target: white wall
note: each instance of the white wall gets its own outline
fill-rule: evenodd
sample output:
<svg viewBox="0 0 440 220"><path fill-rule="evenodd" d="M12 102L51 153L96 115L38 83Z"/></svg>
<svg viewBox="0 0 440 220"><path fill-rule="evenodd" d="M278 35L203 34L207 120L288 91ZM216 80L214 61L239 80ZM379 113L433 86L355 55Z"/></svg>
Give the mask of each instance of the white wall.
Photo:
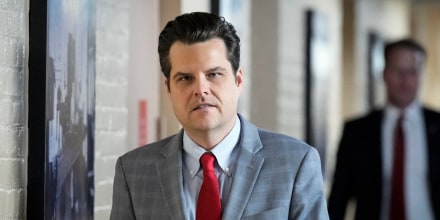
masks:
<svg viewBox="0 0 440 220"><path fill-rule="evenodd" d="M129 59L128 86L128 115L129 119L128 134L128 147L132 149L146 143L141 141L144 139L142 135L146 135L145 141L149 143L157 140L158 132L158 122L160 113L159 104L159 92L163 86L162 79L162 73L160 72L157 48L157 44L159 32L159 0L153 0L148 1L142 0L134 0L130 2L130 24L129 28L130 34L129 45L130 61ZM145 112L147 120L143 122L140 119L139 105L141 101L147 101L147 112ZM140 129L141 123L146 123L146 132Z"/></svg>
<svg viewBox="0 0 440 220"><path fill-rule="evenodd" d="M181 7L180 9L181 13L186 13L199 11L208 12L210 11L210 0L181 0L181 4L180 2Z"/></svg>
<svg viewBox="0 0 440 220"><path fill-rule="evenodd" d="M129 30L130 18L129 14L130 6L128 1L110 0L98 0L96 3L96 26L97 30L96 35L96 103L95 116L96 120L95 135L95 202L94 215L95 219L108 219L110 213L115 162L117 158L129 149L127 145L128 117L127 97L128 83L129 59L130 61L129 46L130 34Z"/></svg>
<svg viewBox="0 0 440 220"><path fill-rule="evenodd" d="M26 197L27 175L27 150L28 146L27 111L27 87L28 71L27 67L28 55L28 22L29 0L18 0L16 1L8 1L0 3L0 114L0 215L0 219L26 219Z"/></svg>

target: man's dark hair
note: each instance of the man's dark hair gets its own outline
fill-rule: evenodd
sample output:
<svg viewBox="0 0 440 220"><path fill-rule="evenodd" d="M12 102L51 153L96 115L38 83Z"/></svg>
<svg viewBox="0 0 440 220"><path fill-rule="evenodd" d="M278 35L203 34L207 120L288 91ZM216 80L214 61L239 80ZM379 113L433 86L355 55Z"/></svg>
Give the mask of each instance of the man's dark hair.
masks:
<svg viewBox="0 0 440 220"><path fill-rule="evenodd" d="M226 46L227 52L227 58L231 64L234 73L235 75L239 67L240 59L240 40L233 25L228 22L222 17L217 16L213 14L201 12L194 12L192 13L183 14L168 22L162 31L159 36L158 50L161 69L166 78L169 79L171 67L169 56L170 49L173 43L179 41L185 44L191 44L206 41L214 38L218 38L223 40Z"/></svg>
<svg viewBox="0 0 440 220"><path fill-rule="evenodd" d="M394 49L400 48L404 48L413 50L422 53L423 57L426 57L426 52L424 48L417 42L415 40L411 39L407 38L409 39L403 39L396 41L390 42L385 45L384 54L385 62L388 63L390 55Z"/></svg>

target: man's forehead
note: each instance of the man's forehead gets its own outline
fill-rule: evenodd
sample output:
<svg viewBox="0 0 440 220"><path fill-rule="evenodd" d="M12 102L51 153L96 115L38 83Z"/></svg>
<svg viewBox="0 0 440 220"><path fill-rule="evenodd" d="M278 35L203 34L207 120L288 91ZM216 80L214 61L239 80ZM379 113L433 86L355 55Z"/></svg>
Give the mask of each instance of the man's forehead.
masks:
<svg viewBox="0 0 440 220"><path fill-rule="evenodd" d="M391 50L390 56L391 60L395 63L399 63L403 64L407 63L422 64L425 58L425 56L422 52L409 48L401 47L403 48L397 48L392 51Z"/></svg>
<svg viewBox="0 0 440 220"><path fill-rule="evenodd" d="M226 70L228 67L232 68L232 65L229 60L227 54L227 50L225 46L223 41L210 41L206 41L189 44L179 41L174 42L170 49L169 58L171 68L171 72L182 71L185 69L190 69L195 66L202 69L206 71L213 69L217 69L221 68ZM218 47L219 43L223 44L223 46Z"/></svg>

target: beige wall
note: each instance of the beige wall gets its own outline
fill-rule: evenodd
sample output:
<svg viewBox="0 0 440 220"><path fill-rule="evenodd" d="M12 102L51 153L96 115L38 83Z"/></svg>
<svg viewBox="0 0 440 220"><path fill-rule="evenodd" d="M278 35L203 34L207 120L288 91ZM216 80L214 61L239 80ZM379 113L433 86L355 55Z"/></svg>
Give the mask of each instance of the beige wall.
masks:
<svg viewBox="0 0 440 220"><path fill-rule="evenodd" d="M433 108L440 109L440 57L440 2L435 2L428 4L429 3L418 4L413 6L411 11L412 15L412 25L411 32L414 37L424 45L427 52L427 61L425 69L425 73L422 90L420 95L424 103Z"/></svg>

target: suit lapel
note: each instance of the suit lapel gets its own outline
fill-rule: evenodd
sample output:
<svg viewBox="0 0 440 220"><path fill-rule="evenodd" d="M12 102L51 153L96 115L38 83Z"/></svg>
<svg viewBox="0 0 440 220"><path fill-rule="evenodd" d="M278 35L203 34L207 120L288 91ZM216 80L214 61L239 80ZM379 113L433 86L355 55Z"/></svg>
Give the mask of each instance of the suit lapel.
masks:
<svg viewBox="0 0 440 220"><path fill-rule="evenodd" d="M186 213L184 208L183 191L183 185L182 162L182 145L181 147L182 131L180 134L175 136L168 145L164 146L161 152L164 158L156 164L156 168L159 176L160 182L161 187L163 195L169 209L169 213L172 219L186 219Z"/></svg>
<svg viewBox="0 0 440 220"><path fill-rule="evenodd" d="M256 127L240 116L241 126L242 124L240 139L238 146L240 149L236 169L233 176L232 189L231 187L230 195L223 212L223 219L236 219L241 217L248 202L263 164L264 158L256 154L263 147Z"/></svg>

